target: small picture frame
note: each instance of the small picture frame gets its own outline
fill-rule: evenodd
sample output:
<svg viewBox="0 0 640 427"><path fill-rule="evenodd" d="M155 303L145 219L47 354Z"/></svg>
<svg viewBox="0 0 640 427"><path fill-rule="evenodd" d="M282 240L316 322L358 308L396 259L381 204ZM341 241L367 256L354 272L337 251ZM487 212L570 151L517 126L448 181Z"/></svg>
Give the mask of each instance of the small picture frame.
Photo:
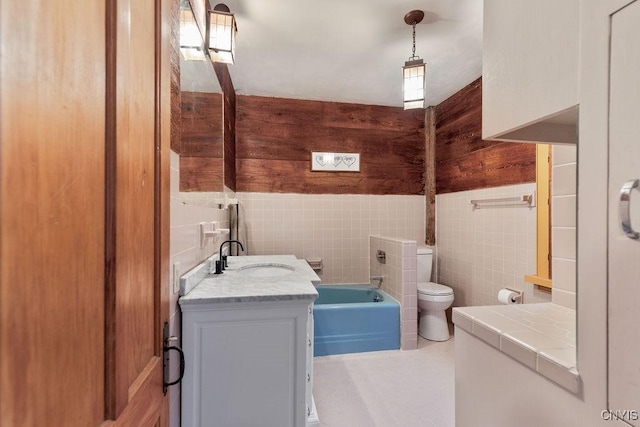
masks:
<svg viewBox="0 0 640 427"><path fill-rule="evenodd" d="M360 172L360 153L341 153L319 152L311 152L311 170L314 171L349 172Z"/></svg>

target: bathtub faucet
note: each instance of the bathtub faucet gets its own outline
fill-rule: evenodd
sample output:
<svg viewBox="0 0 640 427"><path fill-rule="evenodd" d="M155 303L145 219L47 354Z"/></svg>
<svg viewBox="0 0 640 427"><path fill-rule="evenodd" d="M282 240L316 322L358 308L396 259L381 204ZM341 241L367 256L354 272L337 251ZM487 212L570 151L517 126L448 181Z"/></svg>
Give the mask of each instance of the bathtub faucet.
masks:
<svg viewBox="0 0 640 427"><path fill-rule="evenodd" d="M220 259L215 262L215 270L214 274L222 274L225 267L223 260L222 249L224 244L229 243L237 243L240 247L240 248L243 252L244 250L243 246L241 242L237 240L227 240L223 242L222 242L219 249L219 258Z"/></svg>
<svg viewBox="0 0 640 427"><path fill-rule="evenodd" d="M379 276L372 276L370 277L370 281L378 281L378 285L377 288L379 288L382 286L384 279L385 278L381 275Z"/></svg>

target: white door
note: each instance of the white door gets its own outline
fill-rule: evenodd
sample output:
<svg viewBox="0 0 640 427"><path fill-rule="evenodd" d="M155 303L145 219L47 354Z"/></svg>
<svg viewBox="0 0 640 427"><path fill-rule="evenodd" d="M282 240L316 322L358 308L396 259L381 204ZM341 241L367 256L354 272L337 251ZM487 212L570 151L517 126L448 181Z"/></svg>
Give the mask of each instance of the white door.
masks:
<svg viewBox="0 0 640 427"><path fill-rule="evenodd" d="M608 281L609 305L609 409L634 426L640 426L637 415L640 410L640 235L634 236L632 230L624 231L621 222L628 215L628 221L634 230L640 231L640 185L634 189L635 180L640 179L640 1L635 1L612 15L610 70L609 198L609 277ZM638 412L625 413L626 410Z"/></svg>

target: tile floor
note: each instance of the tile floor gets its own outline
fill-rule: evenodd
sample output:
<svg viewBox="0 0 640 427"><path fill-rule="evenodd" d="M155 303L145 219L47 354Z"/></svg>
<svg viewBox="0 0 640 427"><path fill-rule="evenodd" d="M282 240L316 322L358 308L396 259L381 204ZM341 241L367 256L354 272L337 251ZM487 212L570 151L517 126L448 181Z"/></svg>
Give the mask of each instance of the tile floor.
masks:
<svg viewBox="0 0 640 427"><path fill-rule="evenodd" d="M314 359L314 386L313 391L321 426L342 427L412 427L451 427L455 426L454 397L454 337L446 342L432 342L419 337L418 350L372 352L318 357Z"/></svg>

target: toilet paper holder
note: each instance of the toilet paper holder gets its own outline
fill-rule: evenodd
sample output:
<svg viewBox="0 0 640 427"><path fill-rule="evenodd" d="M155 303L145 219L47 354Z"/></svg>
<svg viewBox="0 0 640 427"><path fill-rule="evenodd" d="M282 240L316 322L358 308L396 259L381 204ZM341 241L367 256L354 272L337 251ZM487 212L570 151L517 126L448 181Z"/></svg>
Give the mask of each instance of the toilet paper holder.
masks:
<svg viewBox="0 0 640 427"><path fill-rule="evenodd" d="M509 293L509 302L504 302L502 303L513 304L522 304L523 302L523 292L512 288L506 287L500 291L499 294L499 300L500 298L500 293L503 291L508 291Z"/></svg>

